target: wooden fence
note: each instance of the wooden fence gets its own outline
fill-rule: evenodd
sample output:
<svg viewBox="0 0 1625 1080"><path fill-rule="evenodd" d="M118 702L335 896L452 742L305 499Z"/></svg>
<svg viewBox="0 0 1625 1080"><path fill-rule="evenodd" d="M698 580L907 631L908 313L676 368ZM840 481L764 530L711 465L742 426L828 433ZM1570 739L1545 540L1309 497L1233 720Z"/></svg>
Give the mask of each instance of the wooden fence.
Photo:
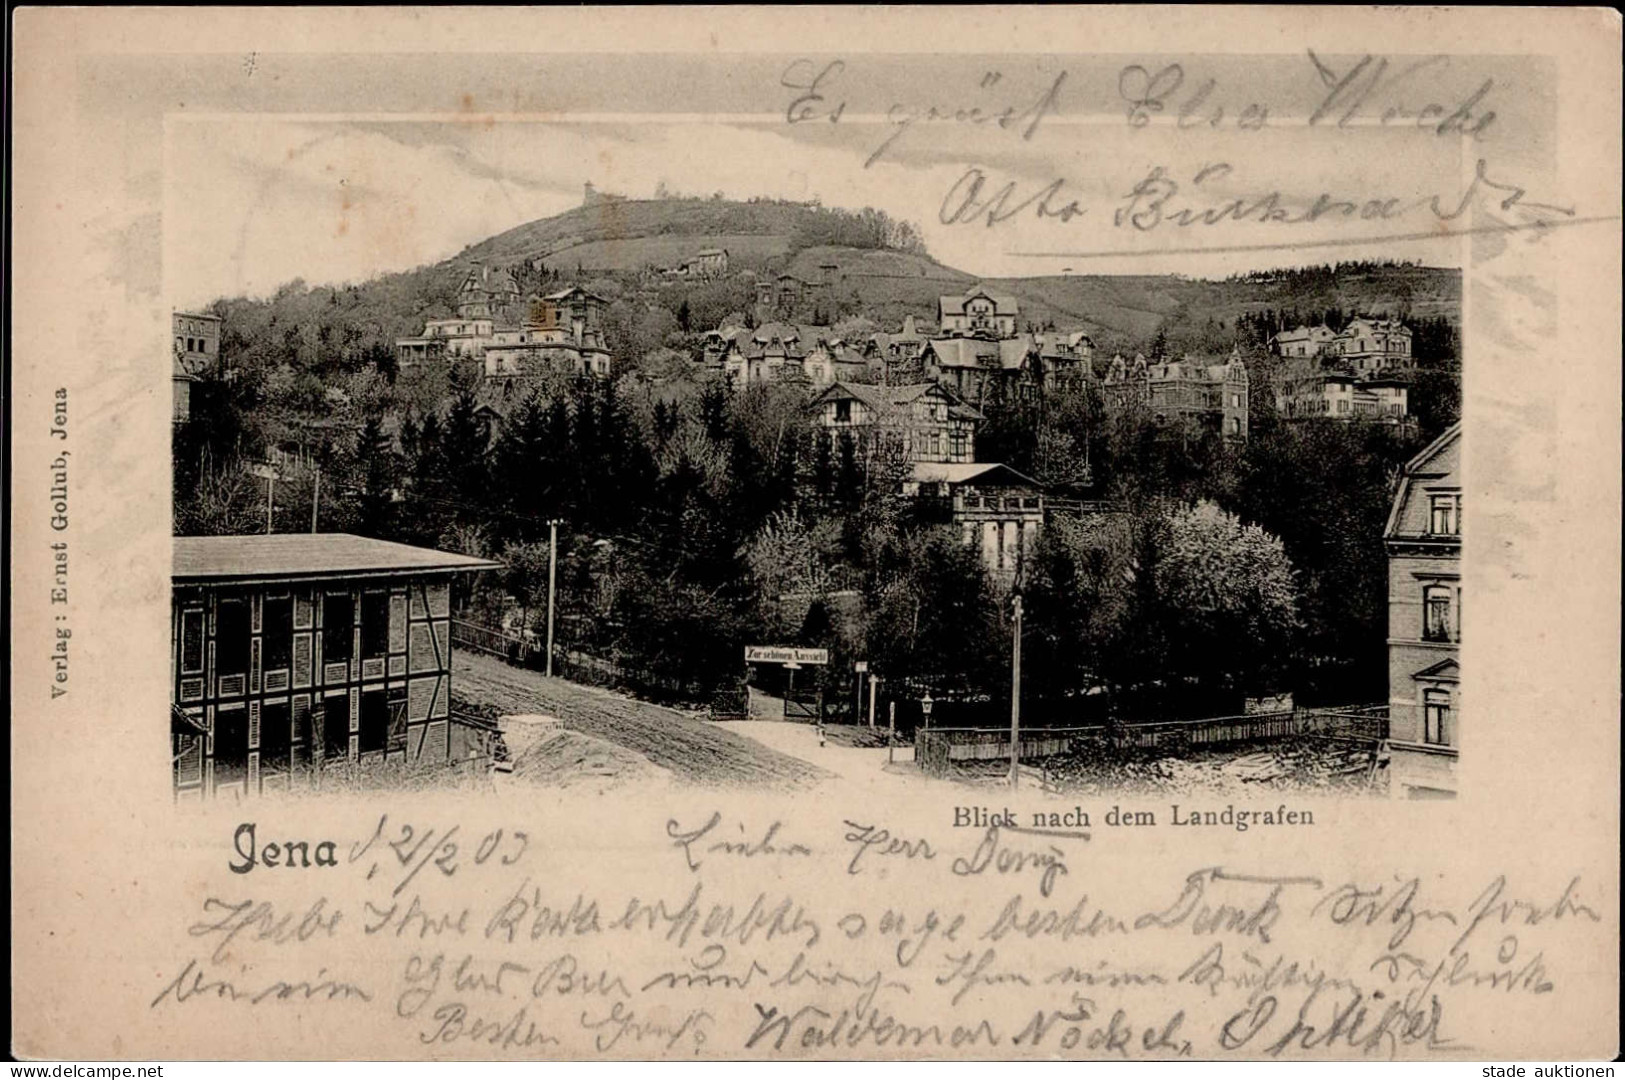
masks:
<svg viewBox="0 0 1625 1080"><path fill-rule="evenodd" d="M1296 736L1319 737L1377 743L1388 737L1386 706L1362 706L1337 709L1307 709L1181 721L1149 722L1112 726L1102 724L1067 728L1033 728L1022 731L1020 752L1023 760L1066 754L1082 739L1105 741L1117 748L1155 749L1175 752L1193 747L1251 743ZM935 728L916 731L916 760L922 769L934 775L945 775L956 761L1008 759L1011 739L1007 728Z"/></svg>
<svg viewBox="0 0 1625 1080"><path fill-rule="evenodd" d="M553 673L574 682L629 690L635 694L666 702L708 702L712 700L712 690L704 685L629 667L585 653L555 646ZM500 630L465 620L452 619L452 638L454 646L498 657L512 663L538 670L545 669L545 646Z"/></svg>
<svg viewBox="0 0 1625 1080"><path fill-rule="evenodd" d="M519 663L525 663L534 650L533 646L523 638L498 630L463 620L452 619L452 639L454 647L463 647Z"/></svg>

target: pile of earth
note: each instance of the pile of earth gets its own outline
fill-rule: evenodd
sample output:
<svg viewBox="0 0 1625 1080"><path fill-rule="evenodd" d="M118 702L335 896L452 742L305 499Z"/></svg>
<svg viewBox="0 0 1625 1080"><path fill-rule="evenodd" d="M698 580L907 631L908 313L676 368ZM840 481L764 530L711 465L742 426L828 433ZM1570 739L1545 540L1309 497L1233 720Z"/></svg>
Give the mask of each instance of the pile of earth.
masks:
<svg viewBox="0 0 1625 1080"><path fill-rule="evenodd" d="M626 784L645 785L670 781L669 771L656 766L644 756L600 738L567 729L553 728L539 733L525 741L505 732L504 741L509 744L512 765L511 778L520 783L551 787L589 786L601 790Z"/></svg>

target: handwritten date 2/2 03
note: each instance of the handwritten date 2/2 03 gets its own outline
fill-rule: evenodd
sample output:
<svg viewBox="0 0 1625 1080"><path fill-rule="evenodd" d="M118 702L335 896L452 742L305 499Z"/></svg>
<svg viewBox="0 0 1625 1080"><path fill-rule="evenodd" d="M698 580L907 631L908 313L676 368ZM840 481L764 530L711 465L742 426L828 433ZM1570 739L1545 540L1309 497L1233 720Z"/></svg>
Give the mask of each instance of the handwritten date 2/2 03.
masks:
<svg viewBox="0 0 1625 1080"><path fill-rule="evenodd" d="M381 871L398 873L399 877L390 895L397 896L429 865L443 877L453 878L464 865L482 866L488 863L509 867L519 863L529 847L529 834L523 830L497 828L479 836L470 843L459 838L461 826L453 825L448 828L423 828L406 823L390 827L388 815L383 814L369 839L351 846L347 861L354 865L372 856L365 877L370 881Z"/></svg>

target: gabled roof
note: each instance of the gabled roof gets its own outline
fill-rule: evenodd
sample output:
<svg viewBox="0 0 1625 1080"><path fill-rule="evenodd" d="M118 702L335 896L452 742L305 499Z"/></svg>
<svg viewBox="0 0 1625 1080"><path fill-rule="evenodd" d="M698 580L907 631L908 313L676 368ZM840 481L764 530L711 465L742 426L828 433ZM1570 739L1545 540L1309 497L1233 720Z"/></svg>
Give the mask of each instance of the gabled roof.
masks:
<svg viewBox="0 0 1625 1080"><path fill-rule="evenodd" d="M943 366L977 368L994 366L1006 370L1020 370L1033 346L1030 336L1022 335L1015 338L992 340L977 338L934 338L926 344Z"/></svg>
<svg viewBox="0 0 1625 1080"><path fill-rule="evenodd" d="M939 313L946 315L959 315L964 314L966 304L973 299L980 297L993 301L995 314L1000 315L1015 315L1019 313L1019 304L1013 296L990 293L977 284L961 296L939 296Z"/></svg>
<svg viewBox="0 0 1625 1080"><path fill-rule="evenodd" d="M949 415L954 418L980 420L985 418L980 412L958 399L951 391L935 382L916 383L899 386L885 386L861 383L850 383L838 380L825 389L812 400L814 404L829 399L854 399L860 401L877 414L911 404L923 397L933 396L945 399L949 405Z"/></svg>
<svg viewBox="0 0 1625 1080"><path fill-rule="evenodd" d="M1374 331L1409 334L1409 330L1400 319L1393 319L1371 316L1356 316L1346 325L1341 336L1354 336L1356 326L1363 325L1370 328Z"/></svg>
<svg viewBox="0 0 1625 1080"><path fill-rule="evenodd" d="M1459 681L1460 669L1458 661L1453 658L1448 658L1412 674L1413 680Z"/></svg>
<svg viewBox="0 0 1625 1080"><path fill-rule="evenodd" d="M1274 340L1279 341L1290 341L1322 339L1329 339L1336 336L1332 330L1323 324L1319 324L1312 326L1306 326L1302 325L1288 330L1282 330L1276 334Z"/></svg>
<svg viewBox="0 0 1625 1080"><path fill-rule="evenodd" d="M1023 485L1042 489L1044 485L1007 465L1000 463L928 463L923 462L912 465L912 480L923 483L965 483Z"/></svg>
<svg viewBox="0 0 1625 1080"><path fill-rule="evenodd" d="M1425 466L1459 438L1461 434L1461 421L1452 425L1408 462L1402 471L1400 483L1394 497L1384 532L1385 539L1395 538L1401 510L1408 497L1410 485L1416 474L1425 472Z"/></svg>
<svg viewBox="0 0 1625 1080"><path fill-rule="evenodd" d="M1408 462L1404 470L1406 474L1410 474L1423 471L1422 467L1461 436L1461 422L1459 421L1446 429L1443 433Z"/></svg>
<svg viewBox="0 0 1625 1080"><path fill-rule="evenodd" d="M578 295L582 298L596 301L600 303L605 303L603 298L589 292L580 286L572 286L554 293L545 295L542 299L549 301L557 301L572 298Z"/></svg>
<svg viewBox="0 0 1625 1080"><path fill-rule="evenodd" d="M496 568L502 565L491 560L342 533L317 533L173 538L172 581L190 583L283 580L311 580L410 573L448 573Z"/></svg>

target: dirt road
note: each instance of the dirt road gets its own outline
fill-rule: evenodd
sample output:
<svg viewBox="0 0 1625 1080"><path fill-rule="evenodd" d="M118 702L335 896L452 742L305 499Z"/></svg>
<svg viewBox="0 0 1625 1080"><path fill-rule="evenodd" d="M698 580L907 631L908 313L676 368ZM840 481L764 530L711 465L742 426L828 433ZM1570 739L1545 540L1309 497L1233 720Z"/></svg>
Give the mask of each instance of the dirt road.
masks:
<svg viewBox="0 0 1625 1080"><path fill-rule="evenodd" d="M457 696L513 714L544 714L560 718L568 729L591 735L641 755L658 767L669 770L676 782L692 784L805 788L831 776L817 766L669 709L505 664L497 659L458 651L454 653L453 686Z"/></svg>

